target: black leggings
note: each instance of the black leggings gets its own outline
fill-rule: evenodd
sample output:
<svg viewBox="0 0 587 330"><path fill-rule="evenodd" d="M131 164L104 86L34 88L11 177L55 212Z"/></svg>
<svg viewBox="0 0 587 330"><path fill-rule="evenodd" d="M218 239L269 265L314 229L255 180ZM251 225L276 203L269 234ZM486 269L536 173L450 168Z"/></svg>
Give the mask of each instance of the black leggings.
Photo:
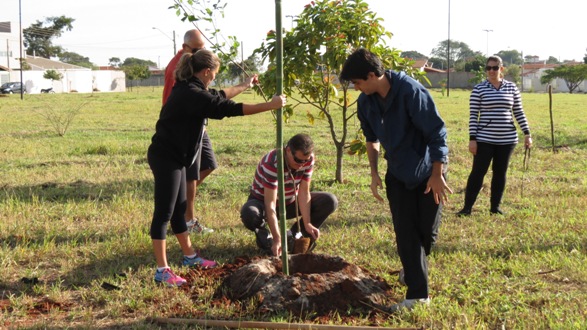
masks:
<svg viewBox="0 0 587 330"><path fill-rule="evenodd" d="M154 176L154 211L150 231L150 235L152 239L166 239L168 222L171 220L171 227L174 233L182 233L188 230L185 220L186 205L186 170L183 165L173 160L150 147L148 151L148 162Z"/></svg>
<svg viewBox="0 0 587 330"><path fill-rule="evenodd" d="M490 163L492 163L491 197L490 198L491 210L498 209L501 203L506 183L506 177L510 159L516 144L498 145L480 142L477 142L477 153L474 157L473 162L473 166L467 182L464 209L472 209L482 186L484 177L488 170Z"/></svg>

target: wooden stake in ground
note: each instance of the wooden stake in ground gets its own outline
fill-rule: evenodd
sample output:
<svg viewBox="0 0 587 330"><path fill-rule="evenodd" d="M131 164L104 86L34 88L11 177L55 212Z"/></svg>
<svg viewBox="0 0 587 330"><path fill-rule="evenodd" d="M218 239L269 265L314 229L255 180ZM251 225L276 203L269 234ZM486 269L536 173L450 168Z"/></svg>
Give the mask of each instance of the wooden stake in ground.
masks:
<svg viewBox="0 0 587 330"><path fill-rule="evenodd" d="M296 323L283 323L254 321L237 321L219 320L199 319L169 318L155 317L153 318L148 318L147 321L152 323L163 324L186 325L198 325L206 327L222 327L234 329L250 329L254 328L261 329L291 329L314 330L334 330L343 329L366 330L375 330L379 329L396 330L424 330L424 327L418 328L397 328L381 327L359 326L329 325Z"/></svg>
<svg viewBox="0 0 587 330"><path fill-rule="evenodd" d="M551 140L553 154L555 152L555 148L554 129L553 117L552 106L552 86L550 85L548 86L549 96L549 110L550 114L551 134Z"/></svg>

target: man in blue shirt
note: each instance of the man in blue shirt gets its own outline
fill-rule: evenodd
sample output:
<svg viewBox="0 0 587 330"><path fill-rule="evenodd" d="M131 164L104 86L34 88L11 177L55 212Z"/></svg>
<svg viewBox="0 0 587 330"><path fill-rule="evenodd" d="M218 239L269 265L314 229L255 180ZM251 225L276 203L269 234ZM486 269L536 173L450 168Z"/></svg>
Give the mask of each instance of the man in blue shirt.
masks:
<svg viewBox="0 0 587 330"><path fill-rule="evenodd" d="M407 286L406 299L400 303L390 307L389 311L393 312L403 308L411 309L417 304L430 304L429 293L427 256L436 239L440 222L442 205L447 199L447 193L452 191L445 182L445 172L448 159L447 134L445 126L428 91L418 82L404 73L384 69L380 59L376 55L365 49L358 49L347 58L340 76L341 80L353 82L355 89L362 92L357 101L358 115L367 144L367 151L372 179L371 184L372 193L377 200L384 201L377 190L384 187L378 172L378 161L380 144L384 147L388 167L385 179L386 193L390 206L396 239L397 248L403 268L400 276Z"/></svg>

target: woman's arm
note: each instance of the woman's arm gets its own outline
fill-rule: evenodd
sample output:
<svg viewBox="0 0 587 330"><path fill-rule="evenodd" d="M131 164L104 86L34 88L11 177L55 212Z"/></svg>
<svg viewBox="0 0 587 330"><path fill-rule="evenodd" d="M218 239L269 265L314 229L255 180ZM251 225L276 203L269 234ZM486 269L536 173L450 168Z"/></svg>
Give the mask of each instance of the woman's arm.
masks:
<svg viewBox="0 0 587 330"><path fill-rule="evenodd" d="M256 84L258 83L258 77L255 73L255 75L246 78L246 79L243 83L230 87L223 89L224 92L226 96L226 98L231 99L246 90L252 87Z"/></svg>
<svg viewBox="0 0 587 330"><path fill-rule="evenodd" d="M271 101L265 103L251 104L243 104L243 115L250 115L270 110L277 109L281 108L281 107L285 106L286 102L286 97L283 95L275 95Z"/></svg>

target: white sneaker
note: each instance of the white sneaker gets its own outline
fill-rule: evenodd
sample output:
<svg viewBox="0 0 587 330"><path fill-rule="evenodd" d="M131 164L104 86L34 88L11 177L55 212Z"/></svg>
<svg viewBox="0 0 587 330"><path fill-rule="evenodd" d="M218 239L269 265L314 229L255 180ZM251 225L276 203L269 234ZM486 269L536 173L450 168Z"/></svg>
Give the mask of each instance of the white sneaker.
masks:
<svg viewBox="0 0 587 330"><path fill-rule="evenodd" d="M431 304L430 303L431 299L428 297L429 298L410 299L406 299L399 303L391 306L389 307L388 312L391 313L397 312L401 310L411 310L417 305L423 305L427 306Z"/></svg>
<svg viewBox="0 0 587 330"><path fill-rule="evenodd" d="M214 230L205 226L196 218L194 218L189 221L185 222L188 228L188 233L192 233L207 234L214 232Z"/></svg>

